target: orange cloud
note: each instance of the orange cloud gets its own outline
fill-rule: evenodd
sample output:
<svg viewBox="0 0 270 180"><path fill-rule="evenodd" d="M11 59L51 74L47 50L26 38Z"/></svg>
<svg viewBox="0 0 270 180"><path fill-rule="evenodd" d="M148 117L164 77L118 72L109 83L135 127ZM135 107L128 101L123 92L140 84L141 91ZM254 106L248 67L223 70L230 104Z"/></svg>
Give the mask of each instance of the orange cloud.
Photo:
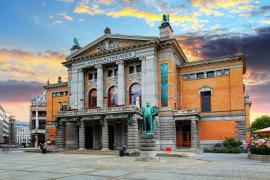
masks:
<svg viewBox="0 0 270 180"><path fill-rule="evenodd" d="M184 36L177 36L176 38L185 54L189 61L196 61L204 59L204 57L200 50L202 49L202 43L203 43L201 39L197 38L190 39Z"/></svg>
<svg viewBox="0 0 270 180"><path fill-rule="evenodd" d="M253 8L252 7L249 3L250 3L250 0L192 0L192 5L198 7L199 7L199 11L207 15L221 16L224 14L217 10L220 9L226 9L230 11L232 13L238 13L244 11L249 11Z"/></svg>
<svg viewBox="0 0 270 180"><path fill-rule="evenodd" d="M34 53L18 50L0 49L0 80L10 80L14 79L18 80L31 81L45 82L49 79L56 79L59 75L64 76L64 80L66 77L67 71L61 63L65 60L65 55L56 52Z"/></svg>
<svg viewBox="0 0 270 180"><path fill-rule="evenodd" d="M105 10L101 9L98 5L89 6L84 3L82 3L74 9L74 12L80 14L90 14L88 15L103 14L114 18L123 17L132 17L145 20L148 24L153 25L153 23L162 21L161 20L161 14L151 13L153 12L144 11L131 7L126 7L117 11ZM172 23L187 22L195 23L204 22L208 22L205 20L201 20L197 18L196 19L196 15L190 16L182 16L172 15L171 14L170 19Z"/></svg>

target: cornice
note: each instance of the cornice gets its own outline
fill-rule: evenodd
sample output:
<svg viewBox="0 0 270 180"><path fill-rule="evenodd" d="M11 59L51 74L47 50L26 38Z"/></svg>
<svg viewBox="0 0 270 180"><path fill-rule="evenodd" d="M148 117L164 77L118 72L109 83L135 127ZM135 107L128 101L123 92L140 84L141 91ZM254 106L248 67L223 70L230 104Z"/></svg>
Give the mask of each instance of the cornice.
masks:
<svg viewBox="0 0 270 180"><path fill-rule="evenodd" d="M70 60L62 63L63 65L67 67L72 64L74 63L81 62L90 58L97 58L101 57L105 55L108 55L112 53L116 53L125 52L131 49L137 50L136 49L148 46L148 47L155 46L159 44L160 44L160 40L158 38L154 39L154 40L141 43L138 43L123 47L122 47L115 49L108 50L103 52L99 52L88 55L77 57Z"/></svg>
<svg viewBox="0 0 270 180"><path fill-rule="evenodd" d="M63 82L59 83L51 84L44 86L44 87L46 90L56 88L63 87L67 87L68 86L68 82Z"/></svg>
<svg viewBox="0 0 270 180"><path fill-rule="evenodd" d="M246 56L244 55L235 55L231 56L227 56L217 57L211 59L198 61L193 62L189 62L185 64L179 65L178 64L178 68L182 68L191 67L201 66L215 64L231 62L238 61L243 61L244 66L243 67L244 71L243 73L247 72L246 71Z"/></svg>

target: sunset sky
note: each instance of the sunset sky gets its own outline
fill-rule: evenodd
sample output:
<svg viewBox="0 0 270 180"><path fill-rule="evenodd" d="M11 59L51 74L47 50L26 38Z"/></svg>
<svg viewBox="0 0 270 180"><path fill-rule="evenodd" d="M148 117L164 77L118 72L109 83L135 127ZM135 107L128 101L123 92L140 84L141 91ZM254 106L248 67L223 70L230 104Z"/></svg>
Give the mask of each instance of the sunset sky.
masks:
<svg viewBox="0 0 270 180"><path fill-rule="evenodd" d="M247 56L247 72L245 76L246 92L252 101L251 119L266 114L270 115L270 0L172 0L168 1L162 0L36 0L1 0L0 5L0 104L7 111L16 116L17 120L24 121L29 121L29 107L32 95L37 95L41 93L44 85L49 78L51 82L56 82L59 75L66 79L67 75L66 69L61 64L69 53L74 37L78 37L81 47L101 36L106 26L110 27L113 33L132 35L158 36L162 13L170 14L170 23L174 30L174 34L190 61L205 60L214 57L234 54L238 46L242 46Z"/></svg>

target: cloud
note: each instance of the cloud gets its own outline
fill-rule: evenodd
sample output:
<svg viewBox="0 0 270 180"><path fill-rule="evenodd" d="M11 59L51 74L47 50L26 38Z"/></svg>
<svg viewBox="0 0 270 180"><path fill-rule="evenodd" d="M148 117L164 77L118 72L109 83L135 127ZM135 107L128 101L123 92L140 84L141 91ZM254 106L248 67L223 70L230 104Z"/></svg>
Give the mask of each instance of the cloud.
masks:
<svg viewBox="0 0 270 180"><path fill-rule="evenodd" d="M28 81L30 82L22 81L12 80L9 80L5 81L0 81L0 95L1 103L6 102L27 102L31 101L32 94L33 95L39 95L43 89L44 83L42 83L34 81Z"/></svg>
<svg viewBox="0 0 270 180"><path fill-rule="evenodd" d="M227 10L232 13L238 13L244 11L249 11L253 8L252 7L250 4L250 0L191 0L192 4L194 7L198 7L200 12L205 14L208 15L220 16L224 15L221 11L221 9L223 9Z"/></svg>
<svg viewBox="0 0 270 180"><path fill-rule="evenodd" d="M58 2L61 2L70 4L74 2L74 0L58 0Z"/></svg>
<svg viewBox="0 0 270 180"><path fill-rule="evenodd" d="M125 7L119 10L114 11L110 10L105 10L100 8L99 5L95 5L89 6L84 3L79 4L74 10L75 13L82 14L87 14L92 16L97 14L101 14L115 18L122 17L132 17L145 20L148 24L152 25L156 22L160 22L161 20L162 15L161 14L153 13L148 11L144 11L136 8L130 7ZM208 22L205 20L201 20L197 18L194 16L189 16L171 15L170 18L171 22L174 23L186 22L197 23Z"/></svg>
<svg viewBox="0 0 270 180"><path fill-rule="evenodd" d="M98 14L106 14L104 13L107 11L100 9L98 5L94 5L91 7L88 6L84 4L81 4L74 9L74 13L81 14L95 15Z"/></svg>
<svg viewBox="0 0 270 180"><path fill-rule="evenodd" d="M68 13L64 12L59 13L56 15L61 16L67 21L73 21L73 18L70 16L66 14Z"/></svg>
<svg viewBox="0 0 270 180"><path fill-rule="evenodd" d="M65 55L60 53L51 51L47 51L42 53L34 53L20 50L16 49L0 49L0 81L7 80L12 80L16 79L17 80L32 81L45 82L49 79L56 79L60 75L67 75L66 70L61 63L65 60Z"/></svg>
<svg viewBox="0 0 270 180"><path fill-rule="evenodd" d="M269 51L270 47L270 27L265 27L263 28L259 28L254 30L255 34L251 35L246 35L242 36L231 34L224 34L218 35L209 33L204 35L196 33L192 33L183 35L178 35L177 38L183 50L186 54L189 59L193 61L196 60L205 60L209 59L213 57L217 57L236 54L237 50L237 46L241 46L244 50L247 55L247 71L245 77L246 93L250 95L250 98L253 102L252 106L251 119L253 120L260 115L266 114L270 114L269 110L270 104L270 98L269 94L270 90L270 55Z"/></svg>

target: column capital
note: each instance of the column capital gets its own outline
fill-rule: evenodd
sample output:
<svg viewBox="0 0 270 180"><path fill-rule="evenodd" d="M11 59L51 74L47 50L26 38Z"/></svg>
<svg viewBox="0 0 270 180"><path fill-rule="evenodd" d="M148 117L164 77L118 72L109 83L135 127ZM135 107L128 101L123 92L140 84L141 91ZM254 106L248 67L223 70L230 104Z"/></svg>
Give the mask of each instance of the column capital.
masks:
<svg viewBox="0 0 270 180"><path fill-rule="evenodd" d="M103 65L101 64L96 64L95 67L96 69L100 68L101 70L103 67Z"/></svg>
<svg viewBox="0 0 270 180"><path fill-rule="evenodd" d="M124 65L124 61L123 60L119 60L115 62L117 63L115 64L120 65Z"/></svg>
<svg viewBox="0 0 270 180"><path fill-rule="evenodd" d="M84 68L81 68L76 71L80 72L84 72Z"/></svg>
<svg viewBox="0 0 270 180"><path fill-rule="evenodd" d="M142 56L140 57L139 58L140 61L145 61L146 60L146 56Z"/></svg>

